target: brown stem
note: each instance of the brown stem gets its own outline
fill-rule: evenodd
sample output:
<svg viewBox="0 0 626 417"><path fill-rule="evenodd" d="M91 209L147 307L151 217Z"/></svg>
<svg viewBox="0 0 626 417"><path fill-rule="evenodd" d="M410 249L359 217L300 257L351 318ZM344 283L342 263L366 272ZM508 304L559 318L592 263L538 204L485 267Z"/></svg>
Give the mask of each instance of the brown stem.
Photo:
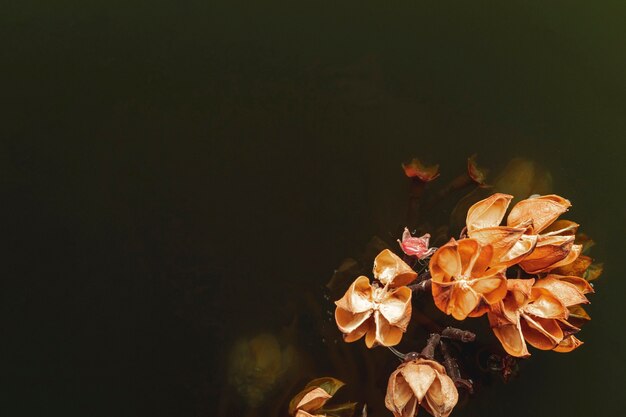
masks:
<svg viewBox="0 0 626 417"><path fill-rule="evenodd" d="M447 344L442 340L440 343L440 350L444 359L443 364L445 368L448 375L452 379L455 384L455 386L466 389L470 394L473 393L473 382L469 379L465 379L461 377L461 375L457 360L453 357L448 348Z"/></svg>
<svg viewBox="0 0 626 417"><path fill-rule="evenodd" d="M462 342L473 342L477 336L475 334L469 331L463 330L457 328L451 327L447 327L441 332L441 336L444 338L461 341Z"/></svg>
<svg viewBox="0 0 626 417"><path fill-rule="evenodd" d="M440 341L440 335L436 333L430 334L430 336L425 347L423 349L420 354L421 357L428 359L434 359L435 350Z"/></svg>
<svg viewBox="0 0 626 417"><path fill-rule="evenodd" d="M414 292L426 292L431 290L431 287L432 283L431 279L427 279L417 284L409 285L408 288Z"/></svg>

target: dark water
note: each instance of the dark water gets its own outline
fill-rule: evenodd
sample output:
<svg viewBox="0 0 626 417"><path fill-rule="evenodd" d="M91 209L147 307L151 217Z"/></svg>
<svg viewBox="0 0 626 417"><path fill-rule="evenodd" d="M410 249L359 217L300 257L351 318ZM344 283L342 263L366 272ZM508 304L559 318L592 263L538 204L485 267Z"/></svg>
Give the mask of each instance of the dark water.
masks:
<svg viewBox="0 0 626 417"><path fill-rule="evenodd" d="M538 351L522 366L519 377L506 385L494 379L452 415L483 416L614 415L625 408L624 350L625 286L620 267L623 260L626 111L626 7L620 2L470 2L466 3L298 2L92 2L18 2L4 4L0 15L3 111L0 181L3 190L2 415L125 416L254 416L227 382L228 356L236 340L267 332L299 351L291 382L277 382L255 415L270 415L309 378L330 374L350 384L342 397L362 401L375 397L368 389L383 390L395 362L385 350L366 351L360 342L342 348L354 362L329 360L339 337L326 313L333 310L324 286L341 260L361 253L373 235L392 242L405 219L407 184L398 164L415 156L441 164L444 177L461 171L466 157L477 151L481 162L497 170L513 157L528 157L552 172L554 190L574 203L570 214L598 243L592 254L607 265L589 309L593 319L580 334L587 344L569 355ZM365 378L367 362L383 369L377 379ZM391 415L373 403L369 416ZM448 216L444 211L431 213L438 219Z"/></svg>

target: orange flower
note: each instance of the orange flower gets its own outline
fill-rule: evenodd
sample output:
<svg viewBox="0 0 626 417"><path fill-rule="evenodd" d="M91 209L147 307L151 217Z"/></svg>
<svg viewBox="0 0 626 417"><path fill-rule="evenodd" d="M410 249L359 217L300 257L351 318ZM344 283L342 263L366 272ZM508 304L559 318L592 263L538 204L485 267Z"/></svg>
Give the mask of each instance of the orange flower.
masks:
<svg viewBox="0 0 626 417"><path fill-rule="evenodd" d="M416 279L417 275L412 269L397 256L388 250L384 250L375 258L373 274L378 281L372 285L367 277L361 276L355 280L341 299L336 302L335 320L346 342L353 342L365 336L366 345L370 348L378 345L393 346L398 344L407 328L411 315L411 301L412 291L406 285Z"/></svg>
<svg viewBox="0 0 626 417"><path fill-rule="evenodd" d="M569 221L555 220L571 206L569 201L557 195L550 195L534 197L521 201L514 206L507 218L507 226L500 226L510 202L513 196L505 194L497 193L479 202L469 208L466 220L468 235L483 244L492 244L494 248L494 257L501 265L508 266L518 263L522 269L531 274L543 272L571 263L580 255L582 245L573 245L578 224Z"/></svg>
<svg viewBox="0 0 626 417"><path fill-rule="evenodd" d="M452 380L447 374L443 366L436 361L419 358L415 360L402 363L390 376L385 399L385 404L395 417L415 417L419 404L429 413L434 416L441 417L449 416L458 400L458 392Z"/></svg>
<svg viewBox="0 0 626 417"><path fill-rule="evenodd" d="M589 302L583 294L593 291L585 280L578 277L566 277L554 275L550 275L539 280L531 279L508 279L508 292L504 299L496 305L492 306L488 316L491 327L504 348L511 356L526 357L530 355L527 349L526 342L539 349L544 350L569 351L583 343L571 335L579 330L567 321L569 314L569 307Z"/></svg>
<svg viewBox="0 0 626 417"><path fill-rule="evenodd" d="M477 240L468 238L457 241L453 239L435 252L430 261L430 270L432 278L432 292L435 303L439 309L459 320L464 320L467 316L476 317L482 315L487 311L489 305L499 302L506 295L506 278L503 273L504 268L499 267L495 268L490 267L493 259L493 249L491 245L481 245Z"/></svg>

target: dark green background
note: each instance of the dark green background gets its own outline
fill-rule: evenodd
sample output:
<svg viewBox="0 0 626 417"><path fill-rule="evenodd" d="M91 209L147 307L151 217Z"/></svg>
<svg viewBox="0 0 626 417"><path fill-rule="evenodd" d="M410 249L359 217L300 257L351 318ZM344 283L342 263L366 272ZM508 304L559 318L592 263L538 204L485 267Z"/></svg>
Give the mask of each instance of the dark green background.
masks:
<svg viewBox="0 0 626 417"><path fill-rule="evenodd" d="M43 1L4 2L0 16L0 60L2 93L0 171L2 218L2 392L2 415L125 416L212 416L224 383L224 356L237 335L278 328L291 322L282 309L292 290L320 289L341 259L359 252L372 235L393 231L404 214L405 182L398 163L415 155L442 164L443 171L461 168L467 156L478 151L482 162L496 165L521 154L551 169L557 192L575 203L571 214L599 244L595 253L607 266L589 308L594 320L583 330L584 346L569 356L538 351L513 383L492 386L455 415L502 416L613 416L625 409L624 361L626 285L620 269L624 260L626 127L626 7L622 1L564 2L380 2L304 1L275 2ZM213 294L193 302L193 321L174 313L187 308L184 296L173 294L167 281L190 272L205 279Z"/></svg>

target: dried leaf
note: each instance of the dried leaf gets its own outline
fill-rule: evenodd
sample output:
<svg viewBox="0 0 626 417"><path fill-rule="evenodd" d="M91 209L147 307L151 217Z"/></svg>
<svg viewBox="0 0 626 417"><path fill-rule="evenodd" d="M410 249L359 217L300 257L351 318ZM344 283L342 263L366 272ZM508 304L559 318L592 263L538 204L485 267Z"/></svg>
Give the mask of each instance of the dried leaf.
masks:
<svg viewBox="0 0 626 417"><path fill-rule="evenodd" d="M417 158L413 158L411 162L407 164L402 163L402 167L407 177L412 178L417 178L424 182L429 182L433 180L439 176L439 165L426 166L420 162Z"/></svg>
<svg viewBox="0 0 626 417"><path fill-rule="evenodd" d="M355 402L347 402L334 406L325 406L317 412L328 417L353 417L357 403Z"/></svg>
<svg viewBox="0 0 626 417"><path fill-rule="evenodd" d="M488 170L478 166L476 159L478 154L474 154L468 158L467 166L468 174L473 181L482 186L486 185L486 179Z"/></svg>
<svg viewBox="0 0 626 417"><path fill-rule="evenodd" d="M592 281L598 279L601 275L603 271L603 263L593 263L588 267L583 276L587 281Z"/></svg>

